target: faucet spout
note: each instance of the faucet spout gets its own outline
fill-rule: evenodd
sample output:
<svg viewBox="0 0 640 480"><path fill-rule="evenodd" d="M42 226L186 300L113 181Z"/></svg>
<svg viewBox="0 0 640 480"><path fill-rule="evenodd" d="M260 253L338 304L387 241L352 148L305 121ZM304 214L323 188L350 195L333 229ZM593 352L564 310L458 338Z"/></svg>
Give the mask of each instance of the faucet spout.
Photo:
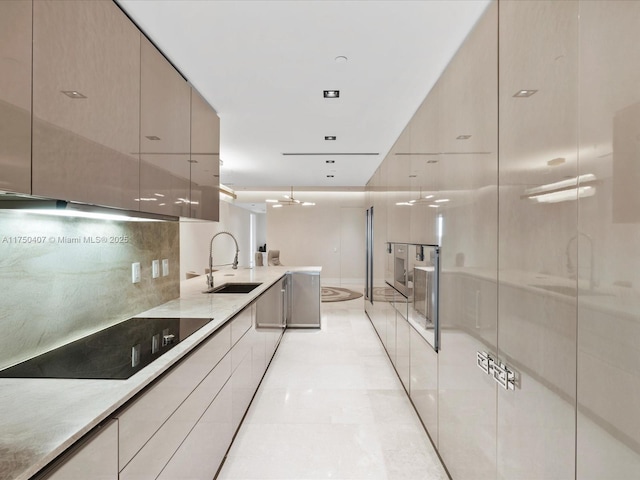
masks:
<svg viewBox="0 0 640 480"><path fill-rule="evenodd" d="M222 231L217 233L212 237L210 242L209 261L209 272L207 276L207 289L204 293L208 293L214 288L213 269L213 242L216 237L223 234L230 236L233 240L235 244L236 249L234 259L232 263L232 269L237 269L238 265L239 248L238 243L234 235L226 231Z"/></svg>

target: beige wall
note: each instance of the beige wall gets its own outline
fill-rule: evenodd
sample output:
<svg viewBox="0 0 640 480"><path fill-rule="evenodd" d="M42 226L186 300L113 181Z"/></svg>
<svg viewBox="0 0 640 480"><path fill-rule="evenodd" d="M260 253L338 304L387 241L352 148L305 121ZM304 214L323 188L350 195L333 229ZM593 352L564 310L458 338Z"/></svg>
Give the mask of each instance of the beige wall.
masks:
<svg viewBox="0 0 640 480"><path fill-rule="evenodd" d="M299 207L267 208L267 249L280 250L280 260L285 265L316 265L322 267L322 283L337 286L341 284L362 284L364 280L364 244L365 224L364 193L355 196L319 199L314 207Z"/></svg>
<svg viewBox="0 0 640 480"><path fill-rule="evenodd" d="M194 221L181 218L180 227L180 278L184 281L187 272L195 272L203 275L209 264L209 250L212 237L218 232L227 231L233 234L237 241L240 249L239 260L239 267L249 267L253 259L254 246L250 245L250 218L251 212L226 201L220 201L220 222ZM235 247L233 240L228 235L221 235L216 238L213 245L213 258L214 264L224 264L233 262Z"/></svg>

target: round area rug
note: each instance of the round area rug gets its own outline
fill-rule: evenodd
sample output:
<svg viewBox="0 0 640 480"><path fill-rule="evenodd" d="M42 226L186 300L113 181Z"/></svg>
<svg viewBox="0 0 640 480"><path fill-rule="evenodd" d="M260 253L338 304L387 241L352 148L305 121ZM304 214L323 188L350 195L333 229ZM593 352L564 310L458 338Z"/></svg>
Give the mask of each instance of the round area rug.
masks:
<svg viewBox="0 0 640 480"><path fill-rule="evenodd" d="M321 287L321 302L334 302L350 300L358 298L362 296L362 294L345 288L333 287Z"/></svg>

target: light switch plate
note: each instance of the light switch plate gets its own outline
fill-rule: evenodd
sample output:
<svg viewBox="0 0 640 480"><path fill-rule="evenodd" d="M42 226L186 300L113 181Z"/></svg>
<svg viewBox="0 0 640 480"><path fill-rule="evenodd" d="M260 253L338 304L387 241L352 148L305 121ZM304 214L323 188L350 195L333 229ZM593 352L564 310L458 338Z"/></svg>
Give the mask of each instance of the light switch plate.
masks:
<svg viewBox="0 0 640 480"><path fill-rule="evenodd" d="M131 270L132 276L132 283L139 283L141 280L141 276L140 263L138 262L134 262L136 263L132 263L132 272Z"/></svg>
<svg viewBox="0 0 640 480"><path fill-rule="evenodd" d="M169 260L167 259L163 259L162 262L162 276L168 276L169 274Z"/></svg>
<svg viewBox="0 0 640 480"><path fill-rule="evenodd" d="M153 260L152 263L152 278L158 278L160 275L159 271L160 263L159 265L159 260Z"/></svg>

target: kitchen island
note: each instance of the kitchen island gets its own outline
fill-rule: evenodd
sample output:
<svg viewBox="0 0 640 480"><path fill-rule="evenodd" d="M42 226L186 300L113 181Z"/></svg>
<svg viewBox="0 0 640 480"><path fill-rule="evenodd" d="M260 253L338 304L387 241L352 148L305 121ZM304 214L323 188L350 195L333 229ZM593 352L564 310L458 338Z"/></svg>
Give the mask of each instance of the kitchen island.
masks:
<svg viewBox="0 0 640 480"><path fill-rule="evenodd" d="M205 317L214 319L192 334L155 361L126 380L26 379L0 379L0 480L26 480L39 472L95 428L107 421L189 354L219 331L289 272L320 272L320 267L267 267L254 269L222 270L214 273L215 284L250 282L262 283L248 294L204 294L205 276L182 281L180 297L167 303L140 313L136 316L148 318L187 317Z"/></svg>

